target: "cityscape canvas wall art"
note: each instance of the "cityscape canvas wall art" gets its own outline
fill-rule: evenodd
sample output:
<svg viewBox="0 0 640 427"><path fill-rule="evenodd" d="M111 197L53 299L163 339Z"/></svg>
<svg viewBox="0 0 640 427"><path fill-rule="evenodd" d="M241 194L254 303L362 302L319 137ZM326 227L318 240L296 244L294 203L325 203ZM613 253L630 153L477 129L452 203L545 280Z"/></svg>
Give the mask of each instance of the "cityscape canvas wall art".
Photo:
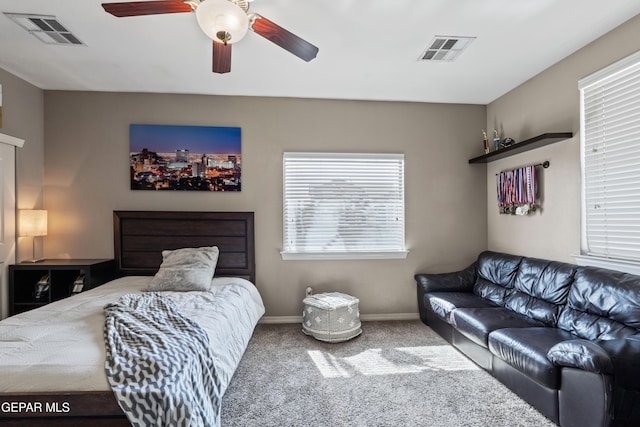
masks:
<svg viewBox="0 0 640 427"><path fill-rule="evenodd" d="M174 191L241 191L241 128L235 127L130 124L130 169L132 190Z"/></svg>

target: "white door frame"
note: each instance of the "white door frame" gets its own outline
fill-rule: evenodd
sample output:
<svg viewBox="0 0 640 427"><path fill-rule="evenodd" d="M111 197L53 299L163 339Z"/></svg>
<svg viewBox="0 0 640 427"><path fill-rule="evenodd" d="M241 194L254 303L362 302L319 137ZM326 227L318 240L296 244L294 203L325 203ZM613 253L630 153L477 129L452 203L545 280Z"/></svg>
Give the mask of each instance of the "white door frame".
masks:
<svg viewBox="0 0 640 427"><path fill-rule="evenodd" d="M16 244L16 185L15 174L16 164L15 147L22 148L25 141L22 139L0 133L0 142L5 147L11 147L7 165L7 178L11 181L3 183L3 190L0 194L3 198L2 205L4 209L4 224L0 224L0 230L4 235L0 237L0 241L9 246L4 250L1 251L0 262L0 319L4 319L8 314L8 265L15 263Z"/></svg>

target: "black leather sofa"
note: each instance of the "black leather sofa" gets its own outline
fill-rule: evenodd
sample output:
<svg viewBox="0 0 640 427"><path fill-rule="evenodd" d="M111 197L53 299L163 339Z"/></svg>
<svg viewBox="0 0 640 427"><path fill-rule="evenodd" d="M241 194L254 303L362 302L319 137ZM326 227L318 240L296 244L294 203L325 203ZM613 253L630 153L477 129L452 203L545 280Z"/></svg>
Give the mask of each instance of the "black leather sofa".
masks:
<svg viewBox="0 0 640 427"><path fill-rule="evenodd" d="M421 319L460 351L499 380L550 419L563 427L616 426L640 426L640 276L603 269L487 251L480 254L476 262L462 271L440 274L416 274L419 308Z"/></svg>

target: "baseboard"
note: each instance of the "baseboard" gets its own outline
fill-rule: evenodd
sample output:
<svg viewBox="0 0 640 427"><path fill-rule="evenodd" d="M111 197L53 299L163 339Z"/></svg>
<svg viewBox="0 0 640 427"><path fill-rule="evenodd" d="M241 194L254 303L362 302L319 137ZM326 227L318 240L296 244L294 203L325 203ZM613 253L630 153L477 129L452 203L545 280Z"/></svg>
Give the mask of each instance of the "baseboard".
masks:
<svg viewBox="0 0 640 427"><path fill-rule="evenodd" d="M298 323L302 323L302 316L263 316L258 323L267 324L283 324Z"/></svg>
<svg viewBox="0 0 640 427"><path fill-rule="evenodd" d="M360 317L361 321L384 321L407 320L420 320L419 313L392 313L390 314L362 314ZM260 319L259 323L266 324L279 324L302 323L302 316L265 316Z"/></svg>
<svg viewBox="0 0 640 427"><path fill-rule="evenodd" d="M391 313L389 314L361 314L360 318L362 322L363 321L384 321L407 320L420 320L419 313Z"/></svg>

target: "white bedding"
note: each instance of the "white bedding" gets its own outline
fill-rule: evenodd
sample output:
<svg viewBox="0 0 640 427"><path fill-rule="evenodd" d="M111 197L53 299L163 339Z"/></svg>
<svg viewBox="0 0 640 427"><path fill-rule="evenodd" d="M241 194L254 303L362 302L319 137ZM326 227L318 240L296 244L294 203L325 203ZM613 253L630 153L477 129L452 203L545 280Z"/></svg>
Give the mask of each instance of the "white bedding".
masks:
<svg viewBox="0 0 640 427"><path fill-rule="evenodd" d="M118 279L96 288L34 310L8 318L0 322L0 393L64 391L111 391L105 373L104 313L102 308L109 302L114 302L123 294L140 292L149 285L151 277L131 276ZM255 326L265 310L261 297L253 284L243 278L214 278L209 292L161 292L172 298L184 315L197 322L208 333L217 364L224 393L251 337Z"/></svg>

